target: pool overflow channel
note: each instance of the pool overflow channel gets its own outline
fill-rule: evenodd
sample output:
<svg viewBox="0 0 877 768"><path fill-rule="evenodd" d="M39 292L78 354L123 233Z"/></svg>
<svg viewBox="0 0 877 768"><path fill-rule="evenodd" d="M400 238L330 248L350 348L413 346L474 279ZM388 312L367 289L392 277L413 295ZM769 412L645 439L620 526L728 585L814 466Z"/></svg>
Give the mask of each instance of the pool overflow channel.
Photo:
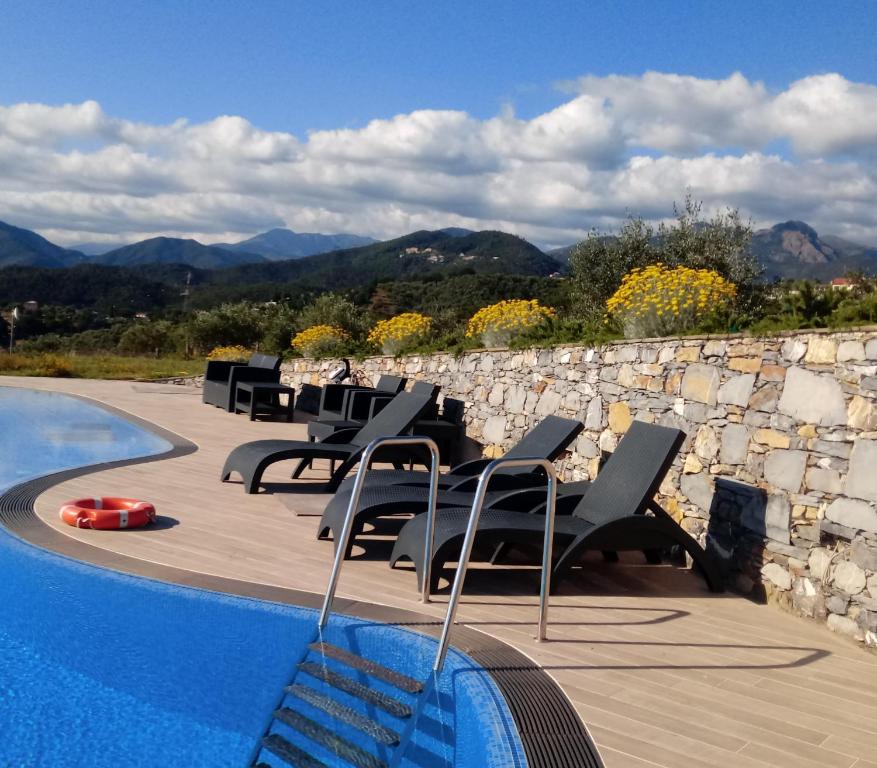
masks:
<svg viewBox="0 0 877 768"><path fill-rule="evenodd" d="M546 638L548 599L551 587L552 546L556 503L556 474L552 463L544 459L495 459L488 464L479 477L459 561L431 674L423 682L325 641L322 634L328 623L337 585L366 477L376 451L391 446L426 447L430 453L429 494L425 543L425 570L422 582L421 602L429 602L438 489L439 451L433 439L416 436L375 438L365 449L357 471L343 528L335 547L335 559L316 629L316 636L297 668L259 746L253 762L254 768L271 768L276 759L297 768L335 768L318 755L332 754L338 765L351 765L360 768L396 768L401 762L433 691L438 702L438 682L445 660L478 524L491 477L502 468L541 467L546 475L546 506L537 641Z"/></svg>

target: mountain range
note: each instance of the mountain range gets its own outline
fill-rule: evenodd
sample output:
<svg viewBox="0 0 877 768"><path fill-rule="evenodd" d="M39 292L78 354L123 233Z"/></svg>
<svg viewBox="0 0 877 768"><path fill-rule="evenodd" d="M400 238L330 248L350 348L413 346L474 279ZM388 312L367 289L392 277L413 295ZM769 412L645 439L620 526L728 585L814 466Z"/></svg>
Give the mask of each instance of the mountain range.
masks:
<svg viewBox="0 0 877 768"><path fill-rule="evenodd" d="M316 233L297 233L289 229L275 228L238 243L231 244L223 243L214 243L215 247L239 253L257 254L271 260L283 260L304 257L321 253L367 245L377 242L373 238L350 234L337 234L331 235Z"/></svg>
<svg viewBox="0 0 877 768"><path fill-rule="evenodd" d="M402 279L424 272L472 271L490 273L546 275L565 268L573 245L544 253L524 239L502 232L475 232L459 228L415 232L400 238L382 241L351 234L296 233L286 229L274 229L238 243L205 245L193 240L159 237L97 253L102 247L97 244L85 244L83 251L63 248L31 231L0 222L0 266L63 268L88 263L125 267L152 265L184 265L202 270L230 271L234 278L248 283L303 281L315 285L354 285L389 279ZM877 249L818 233L806 223L792 220L754 232L750 249L762 265L766 279L811 279L826 281L852 271L877 273Z"/></svg>

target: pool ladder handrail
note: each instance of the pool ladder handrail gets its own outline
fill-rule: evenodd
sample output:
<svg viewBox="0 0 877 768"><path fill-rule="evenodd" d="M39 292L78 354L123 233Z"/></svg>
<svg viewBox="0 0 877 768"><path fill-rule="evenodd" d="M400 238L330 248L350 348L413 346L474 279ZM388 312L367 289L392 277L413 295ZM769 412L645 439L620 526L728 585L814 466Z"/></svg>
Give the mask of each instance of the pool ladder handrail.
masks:
<svg viewBox="0 0 877 768"><path fill-rule="evenodd" d="M556 510L556 470L549 460L542 458L498 458L490 462L481 473L470 513L461 554L448 605L448 609L433 667L434 675L440 673L443 668L449 643L450 630L455 618L473 546L478 524L486 497L490 479L501 468L541 467L546 472L547 486L544 534L537 641L542 642L546 639L548 599L551 587L551 574L555 516ZM435 521L434 515L427 523L427 545L423 584L427 602L429 593Z"/></svg>
<svg viewBox="0 0 877 768"><path fill-rule="evenodd" d="M430 451L430 477L428 491L427 527L429 532L426 539L427 555L432 552L438 489L439 463L439 451L436 442L431 438L413 435L379 437L371 441L366 447L360 459L343 526L337 543L333 565L318 623L321 630L326 627L333 602L341 569L348 547L355 515L358 510L366 475L370 468L374 454L380 448L392 446L424 446ZM423 602L429 602L429 580L427 579L422 590L421 597Z"/></svg>
<svg viewBox="0 0 877 768"><path fill-rule="evenodd" d="M455 618L473 546L478 523L485 501L490 479L501 468L541 467L546 475L546 503L537 641L541 642L546 639L548 599L550 593L557 483L555 466L545 458L497 458L488 463L480 475L469 517L461 554L432 671L437 674L443 669L449 643L450 630ZM358 510L362 491L375 452L382 447L395 446L424 446L430 451L430 476L428 495L424 566L421 587L421 602L429 603L438 491L439 450L434 440L420 436L377 437L368 444L361 457L343 526L337 545L332 569L318 623L321 630L326 627L336 591L341 568L347 551L355 515Z"/></svg>

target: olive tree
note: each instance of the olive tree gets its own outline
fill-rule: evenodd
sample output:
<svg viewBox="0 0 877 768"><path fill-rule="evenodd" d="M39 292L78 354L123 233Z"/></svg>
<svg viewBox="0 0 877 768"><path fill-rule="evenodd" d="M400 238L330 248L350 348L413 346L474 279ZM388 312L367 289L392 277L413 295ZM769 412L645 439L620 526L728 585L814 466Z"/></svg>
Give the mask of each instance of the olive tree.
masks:
<svg viewBox="0 0 877 768"><path fill-rule="evenodd" d="M713 270L737 286L736 312L750 313L757 300L761 270L749 249L752 233L751 224L742 220L737 210L728 208L707 220L702 217L702 204L688 195L681 208L674 205L675 220L669 224L663 223L656 229L639 217L630 217L616 235L602 235L595 231L575 247L570 256L572 306L575 312L586 319L595 320L603 315L607 301L618 288L624 276L633 269L660 262L672 267L679 266Z"/></svg>

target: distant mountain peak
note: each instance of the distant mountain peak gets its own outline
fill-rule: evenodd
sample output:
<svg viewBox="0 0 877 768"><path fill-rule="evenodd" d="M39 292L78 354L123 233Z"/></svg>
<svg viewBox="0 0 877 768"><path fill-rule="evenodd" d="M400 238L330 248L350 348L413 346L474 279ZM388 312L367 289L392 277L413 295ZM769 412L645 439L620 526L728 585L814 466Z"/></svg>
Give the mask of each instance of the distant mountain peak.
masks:
<svg viewBox="0 0 877 768"><path fill-rule="evenodd" d="M80 252L63 248L51 242L34 232L0 221L0 266L28 266L57 268L74 265L84 260L85 256Z"/></svg>
<svg viewBox="0 0 877 768"><path fill-rule="evenodd" d="M378 242L371 238L352 234L298 233L286 228L274 228L238 243L216 243L215 247L237 252L243 251L258 254L274 261L301 258L321 253L368 245Z"/></svg>
<svg viewBox="0 0 877 768"><path fill-rule="evenodd" d="M752 239L751 249L765 269L765 276L769 278L799 279L804 278L827 281L833 278L843 276L846 272L860 270L870 274L877 270L877 249L870 249L834 238L821 238L815 229L803 221L790 220L755 232Z"/></svg>

